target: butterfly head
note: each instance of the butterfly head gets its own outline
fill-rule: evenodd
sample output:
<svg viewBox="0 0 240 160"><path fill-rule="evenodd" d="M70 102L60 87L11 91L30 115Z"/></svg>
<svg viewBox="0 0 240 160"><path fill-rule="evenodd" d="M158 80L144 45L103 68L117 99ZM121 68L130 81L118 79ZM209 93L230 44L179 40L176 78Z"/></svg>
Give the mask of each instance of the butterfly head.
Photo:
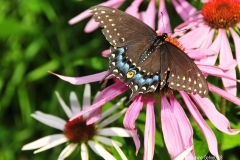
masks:
<svg viewBox="0 0 240 160"><path fill-rule="evenodd" d="M164 33L161 35L164 40L167 38L168 38L168 34L166 33Z"/></svg>

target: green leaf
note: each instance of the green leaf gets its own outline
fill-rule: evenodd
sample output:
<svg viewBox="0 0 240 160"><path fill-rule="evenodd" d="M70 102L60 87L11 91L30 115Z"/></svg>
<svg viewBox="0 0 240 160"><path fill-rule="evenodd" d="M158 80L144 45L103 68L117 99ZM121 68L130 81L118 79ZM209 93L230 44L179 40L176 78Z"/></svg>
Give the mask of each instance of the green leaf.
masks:
<svg viewBox="0 0 240 160"><path fill-rule="evenodd" d="M224 134L223 139L222 146L222 150L226 150L234 148L238 146L240 146L240 134L234 135L230 135Z"/></svg>

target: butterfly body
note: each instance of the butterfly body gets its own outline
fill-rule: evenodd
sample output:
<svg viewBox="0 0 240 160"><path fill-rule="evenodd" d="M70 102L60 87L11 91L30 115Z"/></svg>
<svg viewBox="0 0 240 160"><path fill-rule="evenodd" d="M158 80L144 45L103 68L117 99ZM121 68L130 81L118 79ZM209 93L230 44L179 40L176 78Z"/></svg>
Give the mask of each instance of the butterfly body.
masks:
<svg viewBox="0 0 240 160"><path fill-rule="evenodd" d="M109 57L109 72L105 77L112 75L116 76L118 78L131 88L132 92L131 98L138 94L145 94L149 92L155 92L159 87L159 91L165 87L168 87L174 90L183 90L189 93L198 94L202 97L206 97L208 94L208 90L207 83L203 75L191 58L177 46L167 40L168 36L167 34L157 35L155 31L144 23L134 17L116 9L100 6L95 6L91 8L95 21L99 22L100 27L103 27L102 32L111 45Z"/></svg>

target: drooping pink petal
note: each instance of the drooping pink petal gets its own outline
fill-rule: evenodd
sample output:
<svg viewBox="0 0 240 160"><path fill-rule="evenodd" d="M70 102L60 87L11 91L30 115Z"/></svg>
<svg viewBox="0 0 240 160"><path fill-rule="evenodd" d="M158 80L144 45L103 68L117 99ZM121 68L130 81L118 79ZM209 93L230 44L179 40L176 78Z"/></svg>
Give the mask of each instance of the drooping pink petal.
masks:
<svg viewBox="0 0 240 160"><path fill-rule="evenodd" d="M103 51L102 50L102 55L103 57L107 57L110 53L110 50L108 49Z"/></svg>
<svg viewBox="0 0 240 160"><path fill-rule="evenodd" d="M238 82L240 82L240 80L237 80L233 78L226 75L223 71L223 69L217 66L205 65L200 65L198 64L199 69L203 72L209 74L207 75L211 75L213 76L227 79L232 80Z"/></svg>
<svg viewBox="0 0 240 160"><path fill-rule="evenodd" d="M118 109L121 104L125 101L126 97L121 98L114 106L113 104L113 106L102 113L100 118L97 122L97 123L101 123L99 122L101 121L111 114L117 109Z"/></svg>
<svg viewBox="0 0 240 160"><path fill-rule="evenodd" d="M184 30L186 30L191 29L196 27L196 25L200 24L201 20L202 22L202 17L195 17L195 19L189 20L185 22L184 22L177 26L174 30L175 31L174 36L178 36L179 34L181 35L183 34L179 31Z"/></svg>
<svg viewBox="0 0 240 160"><path fill-rule="evenodd" d="M211 27L210 31L207 36L203 42L200 46L200 48L209 48L212 43L215 33L216 29L212 28ZM215 56L217 54L216 52Z"/></svg>
<svg viewBox="0 0 240 160"><path fill-rule="evenodd" d="M185 124L179 124L178 120L176 116L176 113L180 113L182 117L183 115L184 119L185 120L181 119L186 122L186 117L186 115L184 116L184 112L177 108L179 108L179 107L176 102L171 102L175 104L175 106L173 106L170 105L164 94L162 94L162 98L161 115L161 120L163 135L165 143L169 153L173 159L179 155L182 152L187 148L188 148L186 144L183 143L185 142L188 143L191 141L192 141L192 136L187 137L186 138L187 134L184 135L181 135L181 130L180 128L185 126ZM189 135L188 131L191 131L189 130L187 131L183 131L183 134L186 133ZM172 99L172 101L177 101L174 99ZM175 107L176 107L176 110L175 111ZM185 145L186 145L186 148L185 149Z"/></svg>
<svg viewBox="0 0 240 160"><path fill-rule="evenodd" d="M140 147L140 141L138 137L137 130L137 129L134 123L143 107L143 96L141 95L139 95L135 97L133 102L129 107L125 115L123 125L124 123L124 127L129 130L133 138L136 148L136 154L137 154Z"/></svg>
<svg viewBox="0 0 240 160"><path fill-rule="evenodd" d="M152 94L148 97L147 101L146 116L145 126L144 139L144 155L143 159L146 160L151 160L153 159L155 144L155 132L156 128L155 123L154 104L155 102L152 98Z"/></svg>
<svg viewBox="0 0 240 160"><path fill-rule="evenodd" d="M129 88L122 82L118 82L106 88L101 92L100 92L95 101L97 103L103 99L109 99L105 102L109 101L119 95L127 90ZM87 120L87 124L91 124L96 122L101 116L102 111L102 107L100 105L99 107L90 113Z"/></svg>
<svg viewBox="0 0 240 160"><path fill-rule="evenodd" d="M174 160L184 160L185 156L186 158L188 154L193 150L193 146L190 147L177 156Z"/></svg>
<svg viewBox="0 0 240 160"><path fill-rule="evenodd" d="M98 22L97 22L92 18L91 18L86 25L84 29L85 34L86 33L90 33L97 29L99 27Z"/></svg>
<svg viewBox="0 0 240 160"><path fill-rule="evenodd" d="M139 19L139 16L138 9L143 0L136 0L134 1L133 1L129 7L125 10L125 12Z"/></svg>
<svg viewBox="0 0 240 160"><path fill-rule="evenodd" d="M217 110L212 102L207 98L202 98L198 95L191 95L191 96L202 110L208 118L214 125L217 128L221 131L227 134L234 135L240 132L240 130L238 129L232 129L230 128L230 124L227 118L219 112Z"/></svg>
<svg viewBox="0 0 240 160"><path fill-rule="evenodd" d="M236 104L236 105L240 106L240 98L237 97L227 92L226 91L219 88L211 84L208 84L208 87L210 91L219 95L225 99L226 99L231 102Z"/></svg>
<svg viewBox="0 0 240 160"><path fill-rule="evenodd" d="M108 87L102 91L102 94L104 94L103 98L97 102L93 104L84 110L82 111L70 118L70 122L71 121L76 118L77 118L86 113L94 110L100 107L107 102L121 94L127 90L128 88L124 83L120 82L118 83L116 83ZM95 118L94 120L90 120L88 121L88 125L95 122L96 120Z"/></svg>
<svg viewBox="0 0 240 160"><path fill-rule="evenodd" d="M219 29L219 33L222 34L222 40L220 46L221 46L220 51L220 58L219 56L220 66L225 64L226 63L231 62L233 59L233 57L229 42L226 34L226 30L224 29ZM222 79L225 90L232 94L236 96L237 91L236 86L236 82L234 81L228 80L226 79ZM228 76L236 79L236 70L234 69L232 69L227 71L224 73Z"/></svg>
<svg viewBox="0 0 240 160"><path fill-rule="evenodd" d="M150 0L149 4L145 13L144 16L143 22L150 26L151 28L155 30L155 23L156 11L155 0Z"/></svg>
<svg viewBox="0 0 240 160"><path fill-rule="evenodd" d="M209 126L207 124L201 115L197 108L186 93L183 91L179 91L189 111L193 117L199 127L204 135L207 141L209 150L210 150L211 154L215 156L217 160L219 160L218 148L217 141L217 140L213 132Z"/></svg>
<svg viewBox="0 0 240 160"><path fill-rule="evenodd" d="M234 42L235 50L236 57L238 65L239 66L240 66L240 45L239 46L240 42L240 38L238 34L231 28L229 28L230 31ZM240 72L240 67L239 68L238 66L238 68Z"/></svg>
<svg viewBox="0 0 240 160"><path fill-rule="evenodd" d="M79 85L93 82L101 81L104 76L109 72L107 71L106 71L99 73L87 76L79 77L72 77L64 76L54 73L50 71L47 71L50 73L57 76L58 77L63 80L75 85Z"/></svg>
<svg viewBox="0 0 240 160"><path fill-rule="evenodd" d="M191 5L185 0L172 0L172 2L175 7L174 7L176 11L182 19L183 20L185 21L189 19L189 17L197 12L197 9Z"/></svg>
<svg viewBox="0 0 240 160"><path fill-rule="evenodd" d="M170 90L167 92L169 93L170 101L171 105L173 109L173 113L175 117L177 120L180 130L183 143L184 148L182 149L190 148L188 147L193 146L193 130L190 122L182 107L178 102ZM187 157L186 155L186 160L189 159L193 159L195 157L195 153L192 151Z"/></svg>
<svg viewBox="0 0 240 160"><path fill-rule="evenodd" d="M224 71L235 69L235 68L237 65L237 61L234 59L232 59L232 60L218 66L220 68Z"/></svg>
<svg viewBox="0 0 240 160"><path fill-rule="evenodd" d="M160 0L159 3L158 18L158 28L157 33L160 33L158 32L162 33L167 32L167 33L172 31L170 22L168 13L166 9L165 2L165 0Z"/></svg>
<svg viewBox="0 0 240 160"><path fill-rule="evenodd" d="M203 25L203 26L196 28L190 32L187 33L183 36L178 39L178 40L183 46L189 48L187 49L192 49L199 48L200 46L208 35L208 32L209 34L211 28L207 26Z"/></svg>
<svg viewBox="0 0 240 160"><path fill-rule="evenodd" d="M201 64L205 64L206 66L206 64L210 65L214 65L218 57L218 54L220 50L220 44L222 37L223 36L219 33L218 33L215 39L211 44L208 49L214 50L217 54L209 57L207 59L203 59L201 60Z"/></svg>
<svg viewBox="0 0 240 160"><path fill-rule="evenodd" d="M212 50L207 49L203 49L199 48L201 49L193 49L195 50L190 49L186 49L185 51L189 57L196 60L200 60L208 57L209 56L216 55L216 52Z"/></svg>

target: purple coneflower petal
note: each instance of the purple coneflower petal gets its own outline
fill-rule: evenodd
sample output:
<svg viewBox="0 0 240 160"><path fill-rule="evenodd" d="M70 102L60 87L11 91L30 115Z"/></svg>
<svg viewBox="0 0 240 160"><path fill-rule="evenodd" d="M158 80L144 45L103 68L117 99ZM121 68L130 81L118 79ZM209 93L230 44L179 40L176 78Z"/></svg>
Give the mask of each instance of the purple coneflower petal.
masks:
<svg viewBox="0 0 240 160"><path fill-rule="evenodd" d="M118 102L110 108L101 114L101 116L98 120L97 122L99 123L101 121L106 117L113 113L124 101L126 98L127 97L124 97L120 99L119 102Z"/></svg>
<svg viewBox="0 0 240 160"><path fill-rule="evenodd" d="M226 30L222 29L219 29L219 33L222 34L222 40L220 46L221 46L220 51L220 66L225 64L226 63L231 62L233 60L233 56L231 50L229 42L226 34ZM228 80L226 79L222 79L225 90L232 94L236 96L237 91L236 86L236 82L234 81ZM236 73L235 69L233 69L226 71L225 74L230 77L235 78L236 78Z"/></svg>
<svg viewBox="0 0 240 160"><path fill-rule="evenodd" d="M137 0L133 1L129 7L125 10L125 12L139 19L140 17L139 16L138 9L143 0Z"/></svg>
<svg viewBox="0 0 240 160"><path fill-rule="evenodd" d="M188 155L193 149L193 146L190 147L177 156L174 160L185 160L185 159Z"/></svg>
<svg viewBox="0 0 240 160"><path fill-rule="evenodd" d="M218 54L220 49L220 45L219 45L221 42L222 37L220 33L218 33L215 39L209 47L208 49L210 49L216 51L217 54L209 57L207 59L203 59L201 60L202 64L214 65L218 57Z"/></svg>
<svg viewBox="0 0 240 160"><path fill-rule="evenodd" d="M206 37L207 37L209 32L210 32L210 27L202 26L201 27L194 29L196 30L191 30L191 32L186 33L184 36L179 38L178 40L183 46L187 46L188 50L189 49L199 48L202 43Z"/></svg>
<svg viewBox="0 0 240 160"><path fill-rule="evenodd" d="M206 98L202 98L198 95L191 95L191 96L198 105L202 110L208 118L214 125L217 128L221 131L228 134L233 135L234 135L240 132L240 130L230 128L230 124L227 118L218 111L217 110L214 105L210 100Z"/></svg>
<svg viewBox="0 0 240 160"><path fill-rule="evenodd" d="M190 58L197 60L199 60L207 58L209 56L216 55L217 53L215 51L207 49L205 49L199 48L201 49L196 49L194 50L190 49L186 49L185 51Z"/></svg>
<svg viewBox="0 0 240 160"><path fill-rule="evenodd" d="M97 99L96 103L102 102L106 102L105 103L116 97L127 90L129 88L122 82L118 82L106 88L101 92L99 94L97 97L98 101ZM94 111L90 113L88 118L87 120L87 124L91 124L96 122L101 116L102 108L101 106L98 106ZM87 110L91 107L89 107L85 110Z"/></svg>
<svg viewBox="0 0 240 160"><path fill-rule="evenodd" d="M137 154L140 147L140 141L138 137L136 125L134 124L139 114L142 109L143 105L143 98L145 98L141 95L139 95L135 97L133 102L129 107L125 115L124 120L124 127L129 130L133 138L135 144L136 150L136 154Z"/></svg>
<svg viewBox="0 0 240 160"><path fill-rule="evenodd" d="M102 55L103 57L107 57L110 53L110 51L111 50L107 49L103 51L102 50Z"/></svg>
<svg viewBox="0 0 240 160"><path fill-rule="evenodd" d="M69 21L69 25L70 23L71 25L79 22L80 21L81 21L86 18L91 16L92 15L90 10L87 10L83 12L73 18ZM125 0L119 0L117 1L113 0L109 0L111 1L107 1L100 4L99 5L103 6L107 6L116 8L120 6ZM96 22L95 24L97 24Z"/></svg>
<svg viewBox="0 0 240 160"><path fill-rule="evenodd" d="M97 22L96 22L92 17L86 25L84 29L85 34L86 33L90 33L97 29L99 27Z"/></svg>
<svg viewBox="0 0 240 160"><path fill-rule="evenodd" d="M185 149L193 145L193 130L191 124L182 107L178 102L170 90L168 92L169 94L171 106L172 106L174 115L178 122L182 138L184 148L182 149ZM187 156L188 159L193 159L195 155L194 152L190 152L192 153Z"/></svg>
<svg viewBox="0 0 240 160"><path fill-rule="evenodd" d="M155 123L154 104L155 102L152 98L152 94L148 97L147 101L146 116L145 128L144 137L144 160L149 160L153 159L155 144L155 132L156 128Z"/></svg>
<svg viewBox="0 0 240 160"><path fill-rule="evenodd" d="M101 81L104 76L109 72L107 71L106 71L95 74L87 76L79 77L72 77L64 76L48 71L50 73L57 76L58 77L63 80L75 85L79 85L88 83Z"/></svg>
<svg viewBox="0 0 240 160"><path fill-rule="evenodd" d="M190 123L187 118L184 112L181 108L181 107L173 96L171 96L171 103L175 105L171 106L166 98L166 97L163 93L162 96L162 102L161 117L163 134L165 143L167 147L168 151L172 158L174 158L182 152L188 147L193 145L192 138L193 132ZM193 153L189 156L193 157Z"/></svg>
<svg viewBox="0 0 240 160"><path fill-rule="evenodd" d="M240 98L237 97L229 93L224 90L217 87L211 84L208 84L208 87L210 91L219 95L225 99L231 102L236 104L236 105L240 106Z"/></svg>
<svg viewBox="0 0 240 160"><path fill-rule="evenodd" d="M63 131L64 127L66 123L66 121L65 120L50 114L46 114L42 112L38 111L37 111L33 114L31 114L32 117L41 122L49 126L60 130Z"/></svg>
<svg viewBox="0 0 240 160"><path fill-rule="evenodd" d="M82 111L70 118L70 121L86 113L96 109L100 107L107 102L121 94L127 90L128 88L124 83L120 82L116 83L110 86L103 90L100 94L104 94L103 98L97 102L93 104L84 110ZM97 120L93 120L93 121L87 123L89 124L93 123Z"/></svg>
<svg viewBox="0 0 240 160"><path fill-rule="evenodd" d="M207 36L203 42L200 46L200 48L207 48L212 44L213 38L214 38L216 29L210 28L210 31ZM206 27L208 27L207 25Z"/></svg>
<svg viewBox="0 0 240 160"><path fill-rule="evenodd" d="M199 69L203 72L213 76L227 79L238 82L240 82L240 80L238 80L228 76L224 73L222 68L216 66L206 65L198 65ZM234 62L233 63L234 65Z"/></svg>
<svg viewBox="0 0 240 160"><path fill-rule="evenodd" d="M240 38L238 34L231 28L229 28L230 31L233 38L235 49L236 57L238 65L239 66L240 66L240 45L239 46L240 42ZM239 68L238 66L238 68L240 72L240 67Z"/></svg>
<svg viewBox="0 0 240 160"><path fill-rule="evenodd" d="M149 4L145 13L144 16L143 22L145 23L153 29L155 30L155 25L156 11L155 0L150 0Z"/></svg>
<svg viewBox="0 0 240 160"><path fill-rule="evenodd" d="M217 141L215 136L213 132L209 126L207 124L194 104L186 93L182 91L179 91L189 111L193 117L199 127L204 135L207 141L208 145L208 147L212 155L213 155L219 160L219 156L217 148Z"/></svg>
<svg viewBox="0 0 240 160"><path fill-rule="evenodd" d="M171 1L175 7L176 12L179 14L183 21L189 20L188 19L189 17L197 12L196 8L191 5L185 0L173 0Z"/></svg>
<svg viewBox="0 0 240 160"><path fill-rule="evenodd" d="M71 143L67 145L60 154L58 158L58 160L62 160L69 156L77 147L79 145L76 143Z"/></svg>

